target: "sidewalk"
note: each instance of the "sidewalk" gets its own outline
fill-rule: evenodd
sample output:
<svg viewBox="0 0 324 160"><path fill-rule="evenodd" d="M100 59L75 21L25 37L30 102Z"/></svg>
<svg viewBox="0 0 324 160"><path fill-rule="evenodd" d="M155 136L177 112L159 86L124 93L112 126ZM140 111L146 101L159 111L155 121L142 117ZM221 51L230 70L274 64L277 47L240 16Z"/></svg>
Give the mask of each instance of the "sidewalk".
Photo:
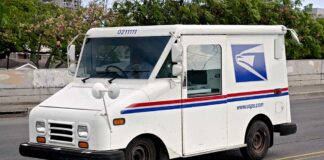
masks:
<svg viewBox="0 0 324 160"><path fill-rule="evenodd" d="M303 99L309 99L320 98L324 98L324 85L312 85L308 86L299 86L289 87L289 90L290 100Z"/></svg>

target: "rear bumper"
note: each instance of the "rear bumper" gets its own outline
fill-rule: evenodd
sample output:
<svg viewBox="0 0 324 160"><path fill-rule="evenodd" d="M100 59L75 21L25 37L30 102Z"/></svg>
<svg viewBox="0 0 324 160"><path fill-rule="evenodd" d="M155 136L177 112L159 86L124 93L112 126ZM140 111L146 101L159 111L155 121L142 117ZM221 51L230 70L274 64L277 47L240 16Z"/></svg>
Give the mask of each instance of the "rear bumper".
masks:
<svg viewBox="0 0 324 160"><path fill-rule="evenodd" d="M284 136L293 134L297 132L297 125L294 123L286 123L282 124L276 125L274 127L274 132L279 132L280 134L280 136Z"/></svg>
<svg viewBox="0 0 324 160"><path fill-rule="evenodd" d="M82 149L67 148L63 147L48 145L33 143L21 143L19 147L19 151L22 156L32 157L36 158L56 160L62 160L81 159L102 160L124 160L124 152L119 150L103 151L97 151Z"/></svg>

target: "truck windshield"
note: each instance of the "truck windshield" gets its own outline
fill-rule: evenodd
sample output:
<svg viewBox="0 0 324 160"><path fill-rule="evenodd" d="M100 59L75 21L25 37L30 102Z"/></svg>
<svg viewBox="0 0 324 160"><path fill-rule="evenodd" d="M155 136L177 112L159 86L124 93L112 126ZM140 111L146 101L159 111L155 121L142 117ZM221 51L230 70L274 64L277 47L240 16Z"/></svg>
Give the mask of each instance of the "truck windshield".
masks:
<svg viewBox="0 0 324 160"><path fill-rule="evenodd" d="M77 77L81 77L86 78L86 77L97 78L112 78L135 79L148 79L152 71L164 49L167 43L170 38L169 36L158 36L153 37L121 37L99 38L87 38L85 44L79 67L77 74Z"/></svg>

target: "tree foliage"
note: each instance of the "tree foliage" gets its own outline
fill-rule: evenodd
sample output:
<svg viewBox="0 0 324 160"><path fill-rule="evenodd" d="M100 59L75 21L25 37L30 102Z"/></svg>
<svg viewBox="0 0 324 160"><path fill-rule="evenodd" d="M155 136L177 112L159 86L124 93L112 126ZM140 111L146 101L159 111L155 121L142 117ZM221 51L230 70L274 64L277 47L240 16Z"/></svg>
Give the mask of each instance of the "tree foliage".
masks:
<svg viewBox="0 0 324 160"><path fill-rule="evenodd" d="M324 58L324 19L314 19L311 14L312 6L310 5L301 9L301 0L191 0L131 0L118 1L113 4L113 8L107 10L100 4L100 0L93 1L86 7L74 10L59 7L50 3L43 3L38 0L0 0L0 58L5 55L9 56L11 52L25 52L30 53L32 62L39 67L39 54L43 54L42 47L49 48L48 54L51 56L46 63L46 67L56 67L61 65L66 62L66 48L68 44L76 35L86 33L87 30L93 27L145 25L184 24L214 24L273 25L280 24L296 30L299 35L302 44L299 45L292 41L289 34L286 35L286 44L287 56L289 59ZM84 36L80 36L76 43L79 50L81 47L82 41Z"/></svg>
<svg viewBox="0 0 324 160"><path fill-rule="evenodd" d="M264 0L193 0L189 1L177 0L152 0L150 1L125 1L114 3L113 10L117 15L115 20L111 22L111 26L134 25L152 25L175 24L224 24L259 25L283 25L296 30L299 35L302 45L299 45L292 41L290 37L286 36L287 56L290 59L319 58L324 58L323 42L324 38L324 26L322 21L318 21L313 18L311 14L312 6L307 6L301 10L301 0L276 0L272 1Z"/></svg>
<svg viewBox="0 0 324 160"><path fill-rule="evenodd" d="M23 42L22 40L23 38L22 33L23 35L23 24L27 23L27 22L30 18L30 16L34 11L32 6L34 5L34 1L14 0L10 1L1 1L0 4L1 11L0 14L1 15L0 20L0 54L10 54L10 52L14 52L20 50Z"/></svg>
<svg viewBox="0 0 324 160"><path fill-rule="evenodd" d="M83 35L87 30L93 27L107 26L107 13L102 6L94 2L90 3L88 7L75 10L60 7L51 3L43 3L38 0L2 0L0 3L0 55L8 55L13 52L21 52L30 53L30 59L38 68L39 66L40 54L43 54L42 48L49 48L49 51L44 51L50 55L45 65L46 68L59 66L66 62L66 48L68 44L76 35L81 34ZM81 48L82 41L84 36L80 36L76 43L79 46L76 48Z"/></svg>

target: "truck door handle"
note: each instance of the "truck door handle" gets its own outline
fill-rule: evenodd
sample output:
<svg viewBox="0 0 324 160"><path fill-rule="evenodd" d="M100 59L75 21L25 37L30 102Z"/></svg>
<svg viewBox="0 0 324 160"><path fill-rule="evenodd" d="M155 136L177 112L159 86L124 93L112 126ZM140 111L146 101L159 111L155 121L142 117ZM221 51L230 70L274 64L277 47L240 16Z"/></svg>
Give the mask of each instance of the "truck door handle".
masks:
<svg viewBox="0 0 324 160"><path fill-rule="evenodd" d="M282 89L280 88L274 90L274 94L281 94L282 93Z"/></svg>

